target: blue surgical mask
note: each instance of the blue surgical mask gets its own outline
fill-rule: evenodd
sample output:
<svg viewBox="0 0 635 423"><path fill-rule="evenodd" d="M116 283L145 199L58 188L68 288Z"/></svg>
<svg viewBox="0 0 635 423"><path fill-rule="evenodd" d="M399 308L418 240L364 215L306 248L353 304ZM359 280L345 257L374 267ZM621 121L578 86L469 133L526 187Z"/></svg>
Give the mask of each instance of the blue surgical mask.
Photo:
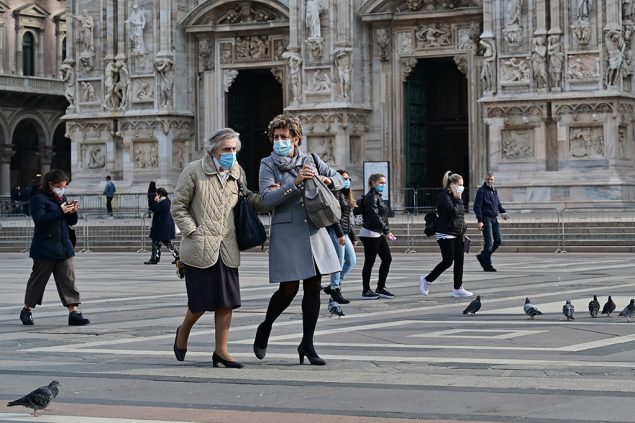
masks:
<svg viewBox="0 0 635 423"><path fill-rule="evenodd" d="M378 193L383 193L384 189L385 189L385 185L381 184L377 185L376 184L375 188Z"/></svg>
<svg viewBox="0 0 635 423"><path fill-rule="evenodd" d="M281 140L277 140L273 142L273 149L274 153L280 156L285 157L289 155L292 150L293 146L291 140L285 139Z"/></svg>
<svg viewBox="0 0 635 423"><path fill-rule="evenodd" d="M62 197L64 194L66 190L65 188L52 188L52 190L57 196Z"/></svg>
<svg viewBox="0 0 635 423"><path fill-rule="evenodd" d="M460 194L464 192L464 186L458 186L456 187L457 193L459 193Z"/></svg>
<svg viewBox="0 0 635 423"><path fill-rule="evenodd" d="M233 153L221 153L219 161L218 161L222 168L226 169L230 169L234 164L236 161L236 153L232 152Z"/></svg>
<svg viewBox="0 0 635 423"><path fill-rule="evenodd" d="M350 181L351 180L344 180L343 187L345 189L349 189L351 184Z"/></svg>

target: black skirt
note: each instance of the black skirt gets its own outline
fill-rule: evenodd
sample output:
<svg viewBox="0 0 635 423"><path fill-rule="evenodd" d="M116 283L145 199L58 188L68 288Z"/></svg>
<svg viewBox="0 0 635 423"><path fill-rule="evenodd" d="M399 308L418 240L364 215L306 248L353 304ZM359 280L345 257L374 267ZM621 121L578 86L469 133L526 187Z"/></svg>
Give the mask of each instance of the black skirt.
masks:
<svg viewBox="0 0 635 423"><path fill-rule="evenodd" d="M208 268L202 269L185 265L185 278L188 300L188 308L193 313L198 313L206 311L213 311L218 308L225 308L229 307L233 309L240 307L241 303L239 281L238 269L229 267L224 264L219 255L218 261L212 266Z"/></svg>

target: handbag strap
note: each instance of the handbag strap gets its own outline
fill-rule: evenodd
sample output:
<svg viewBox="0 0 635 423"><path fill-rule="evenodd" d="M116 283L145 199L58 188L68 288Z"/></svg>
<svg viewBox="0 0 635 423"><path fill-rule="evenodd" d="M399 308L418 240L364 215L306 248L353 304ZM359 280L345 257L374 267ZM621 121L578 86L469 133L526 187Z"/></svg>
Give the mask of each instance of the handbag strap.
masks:
<svg viewBox="0 0 635 423"><path fill-rule="evenodd" d="M239 197L245 197L245 190L243 185L240 179L236 179L237 184L239 192Z"/></svg>

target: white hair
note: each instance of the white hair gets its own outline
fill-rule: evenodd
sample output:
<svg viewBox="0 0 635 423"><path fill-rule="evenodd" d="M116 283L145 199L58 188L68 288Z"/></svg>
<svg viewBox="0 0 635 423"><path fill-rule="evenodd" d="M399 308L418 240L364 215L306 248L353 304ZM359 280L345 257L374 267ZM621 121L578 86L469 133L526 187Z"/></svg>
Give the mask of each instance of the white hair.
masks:
<svg viewBox="0 0 635 423"><path fill-rule="evenodd" d="M241 150L240 134L232 129L230 128L223 128L216 131L209 136L205 140L205 149L208 153L212 153L226 140L236 138L237 140L237 151Z"/></svg>

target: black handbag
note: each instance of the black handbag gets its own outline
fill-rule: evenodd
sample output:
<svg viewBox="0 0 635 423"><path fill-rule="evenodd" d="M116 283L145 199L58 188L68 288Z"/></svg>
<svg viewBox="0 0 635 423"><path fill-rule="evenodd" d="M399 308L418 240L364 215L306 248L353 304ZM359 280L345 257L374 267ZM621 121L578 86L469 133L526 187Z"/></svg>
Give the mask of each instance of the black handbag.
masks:
<svg viewBox="0 0 635 423"><path fill-rule="evenodd" d="M433 210L426 213L424 217L425 225L424 232L427 237L433 236L436 232L436 226L439 218L435 207Z"/></svg>
<svg viewBox="0 0 635 423"><path fill-rule="evenodd" d="M234 209L234 220L237 240L239 248L242 251L264 244L267 238L265 227L251 207L245 194L244 187L240 181L236 180L239 191L239 199Z"/></svg>

